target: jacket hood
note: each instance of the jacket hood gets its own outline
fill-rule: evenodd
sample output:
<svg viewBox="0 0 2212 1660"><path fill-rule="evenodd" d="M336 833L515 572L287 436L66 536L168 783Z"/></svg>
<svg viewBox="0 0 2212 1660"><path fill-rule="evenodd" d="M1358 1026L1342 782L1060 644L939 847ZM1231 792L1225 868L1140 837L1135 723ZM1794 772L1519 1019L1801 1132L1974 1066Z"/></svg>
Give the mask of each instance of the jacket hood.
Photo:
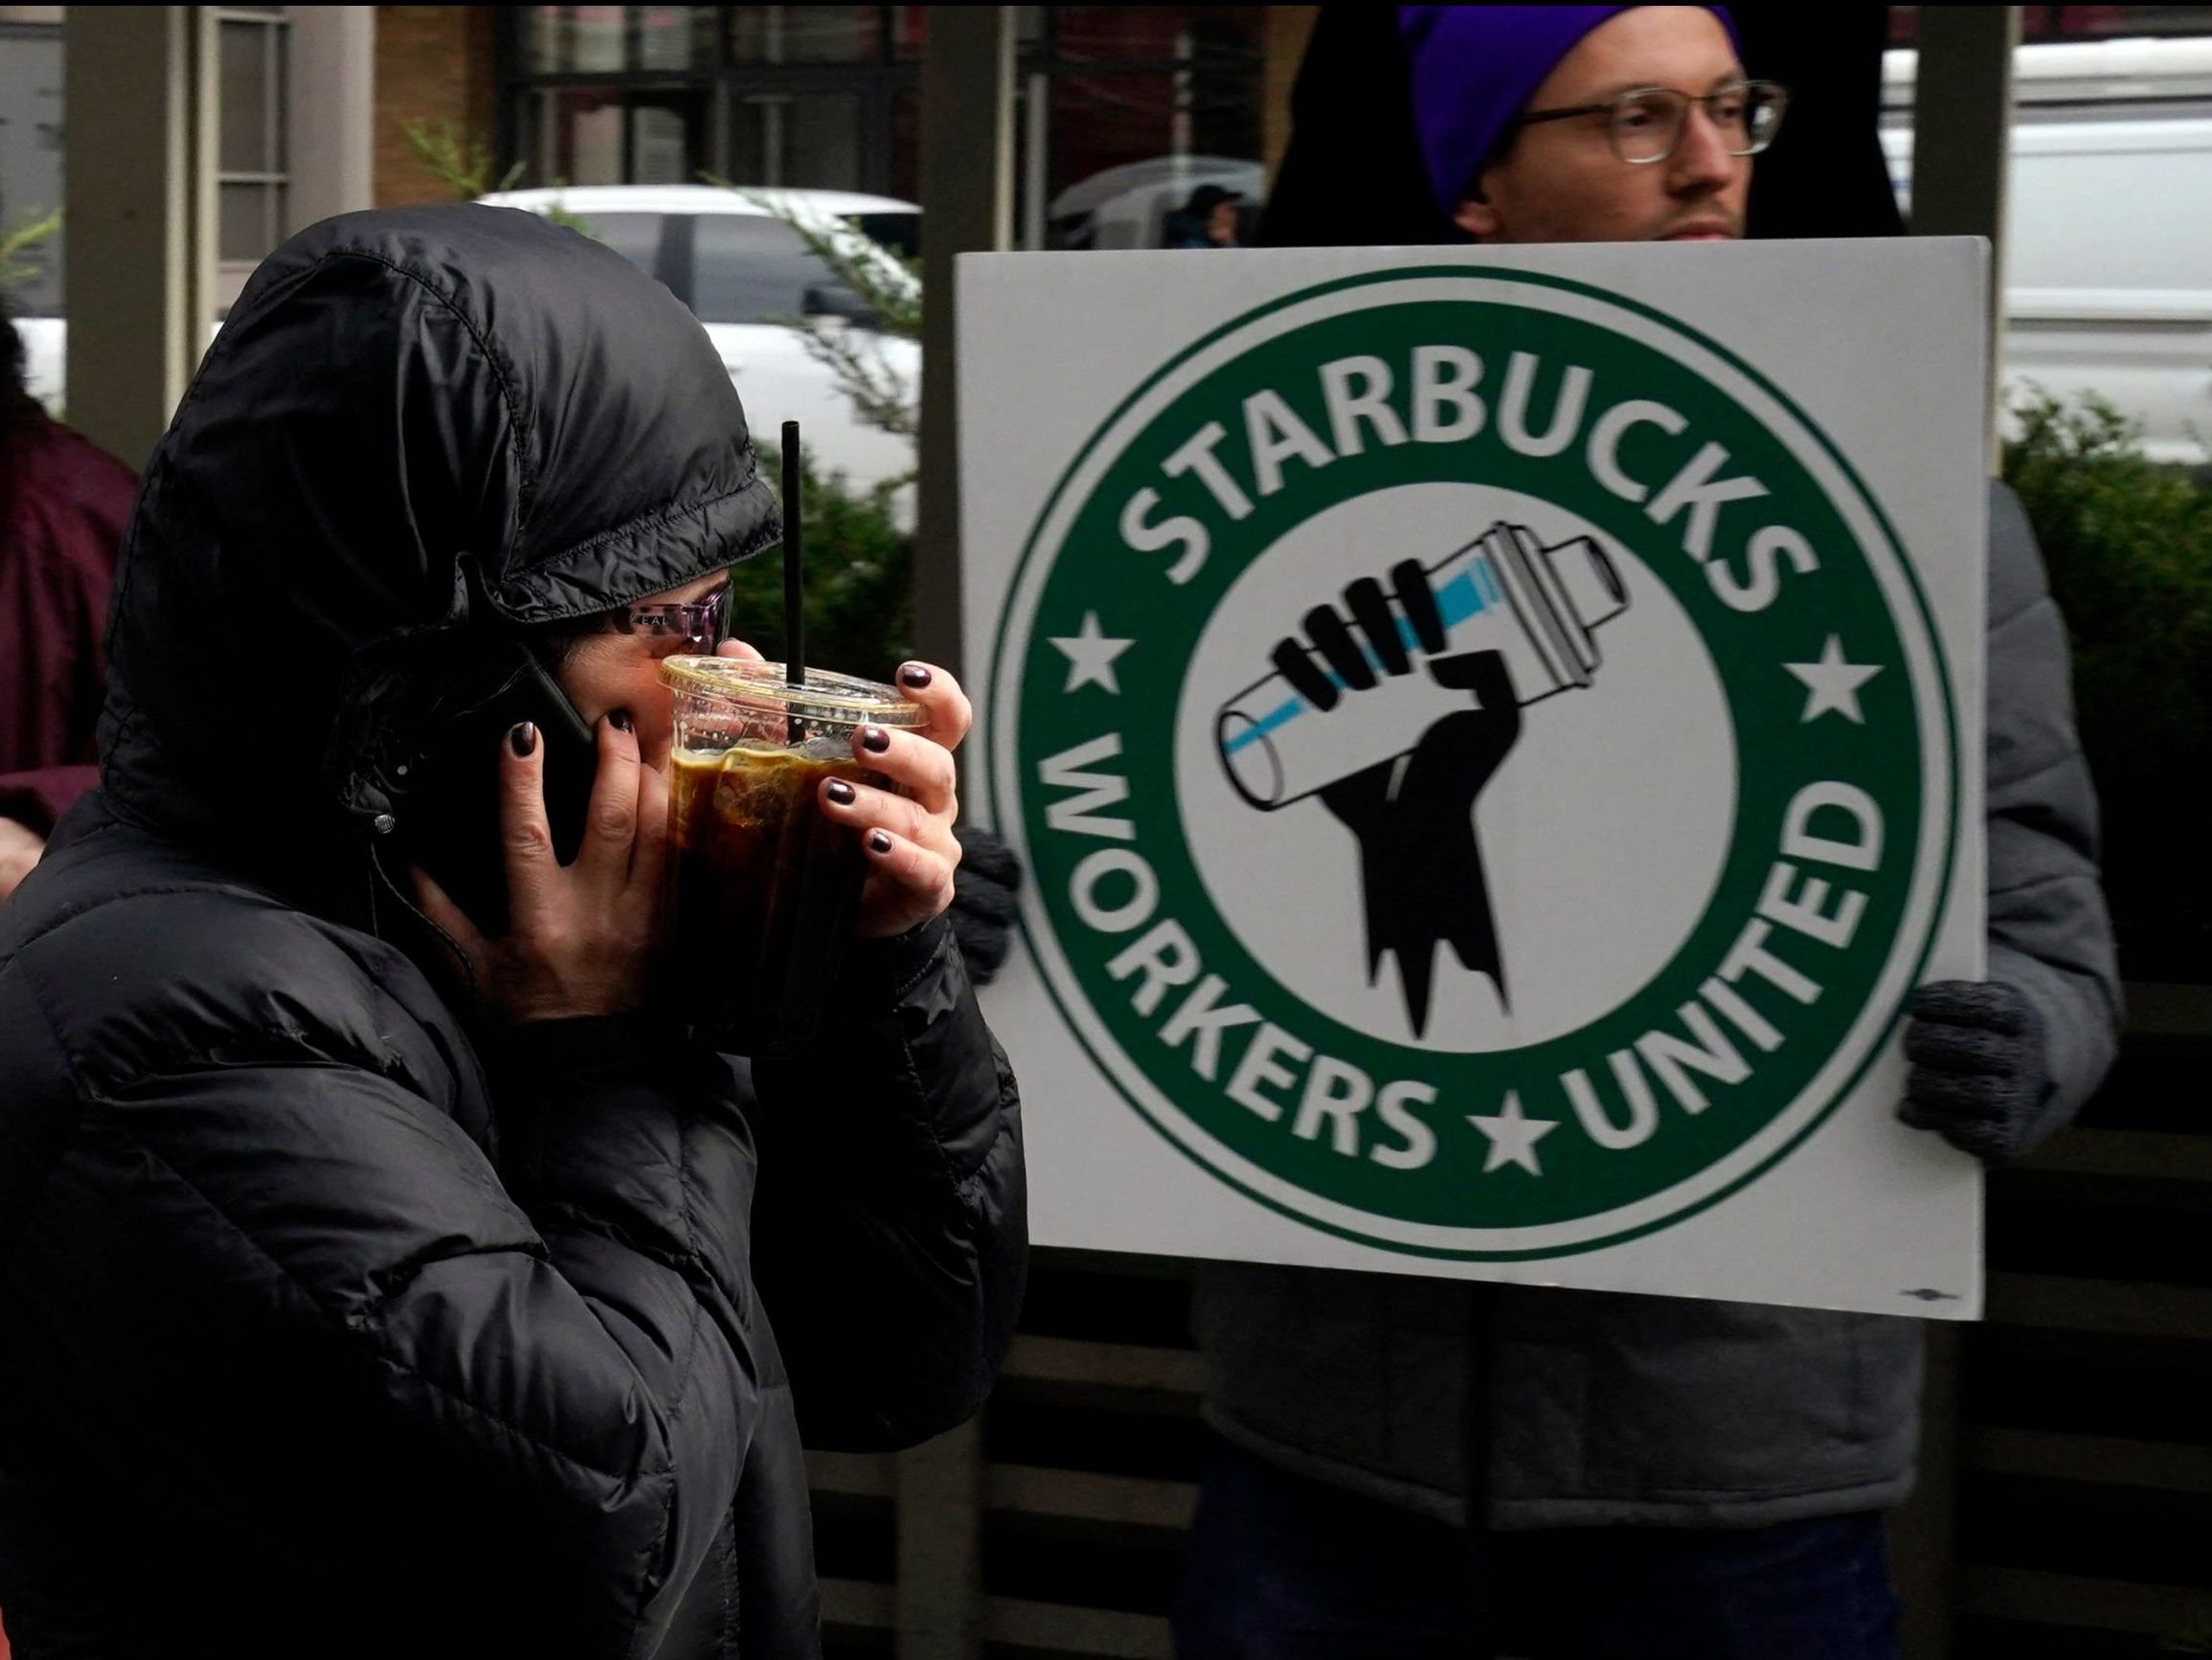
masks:
<svg viewBox="0 0 2212 1660"><path fill-rule="evenodd" d="M111 673L100 733L104 794L123 816L251 862L256 851L366 842L440 718L490 692L495 638L622 605L739 561L777 540L780 526L728 371L699 324L666 289L599 242L523 211L464 204L346 214L303 231L260 266L217 336L154 457L123 546L111 627Z"/></svg>

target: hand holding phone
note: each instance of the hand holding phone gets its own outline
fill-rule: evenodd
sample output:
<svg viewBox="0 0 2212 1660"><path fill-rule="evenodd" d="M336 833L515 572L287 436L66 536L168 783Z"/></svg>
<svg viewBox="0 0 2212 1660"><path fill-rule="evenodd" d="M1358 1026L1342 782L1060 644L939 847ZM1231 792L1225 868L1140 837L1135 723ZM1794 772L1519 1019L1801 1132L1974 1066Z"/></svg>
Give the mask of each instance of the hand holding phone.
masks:
<svg viewBox="0 0 2212 1660"><path fill-rule="evenodd" d="M410 763L408 795L399 807L400 840L407 861L423 869L484 934L493 938L508 931L509 881L502 844L502 754L516 728L532 728L543 792L543 813L555 857L564 864L576 856L599 760L596 738L532 650L517 644L510 674L494 696L441 722L433 744Z"/></svg>
<svg viewBox="0 0 2212 1660"><path fill-rule="evenodd" d="M621 1013L643 1005L659 937L667 804L666 777L643 763L628 717L619 711L600 721L594 744L596 765L572 861L560 860L548 792L549 744L534 721L518 723L500 746L494 764L499 823L490 842L503 858L507 927L496 935L486 933L434 875L416 866L418 903L431 921L452 937L471 962L485 1004L511 1022Z"/></svg>

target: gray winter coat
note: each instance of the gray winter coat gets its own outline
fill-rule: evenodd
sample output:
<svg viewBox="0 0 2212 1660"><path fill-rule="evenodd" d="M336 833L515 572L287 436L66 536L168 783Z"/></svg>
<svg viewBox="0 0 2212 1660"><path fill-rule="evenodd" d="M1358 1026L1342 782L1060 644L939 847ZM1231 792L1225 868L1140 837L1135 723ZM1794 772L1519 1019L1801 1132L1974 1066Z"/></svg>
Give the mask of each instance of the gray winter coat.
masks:
<svg viewBox="0 0 2212 1660"><path fill-rule="evenodd" d="M1207 1418L1226 1439L1292 1469L1455 1523L1476 1516L1501 1530L1601 1525L1748 1526L1885 1507L1902 1501L1912 1482L1922 1366L1921 1325L1910 1318L1246 1265L1216 1265L1201 1272L1194 1321L1214 1376ZM1989 975L2023 991L2043 1021L2051 1084L2031 1140L2063 1127L2102 1080L2113 1053L2119 1000L2111 936L2095 866L2096 804L2072 722L2066 638L2018 498L1993 485L1989 584L1987 775Z"/></svg>

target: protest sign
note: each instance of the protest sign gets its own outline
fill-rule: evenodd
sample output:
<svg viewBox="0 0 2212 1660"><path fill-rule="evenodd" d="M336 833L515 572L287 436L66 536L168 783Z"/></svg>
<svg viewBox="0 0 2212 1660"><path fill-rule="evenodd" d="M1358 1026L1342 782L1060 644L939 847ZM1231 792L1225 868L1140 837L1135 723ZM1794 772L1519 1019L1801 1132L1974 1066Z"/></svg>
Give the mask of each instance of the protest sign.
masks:
<svg viewBox="0 0 2212 1660"><path fill-rule="evenodd" d="M1983 924L1980 772L1985 516L1985 250L1952 241L970 257L959 262L964 622L981 724L963 767L969 811L1011 839L1027 866L1021 950L987 1004L1024 1082L1038 1242L1952 1316L1979 1312L1979 1176L1970 1159L1899 1123L1902 1003L1917 983L1980 976Z"/></svg>

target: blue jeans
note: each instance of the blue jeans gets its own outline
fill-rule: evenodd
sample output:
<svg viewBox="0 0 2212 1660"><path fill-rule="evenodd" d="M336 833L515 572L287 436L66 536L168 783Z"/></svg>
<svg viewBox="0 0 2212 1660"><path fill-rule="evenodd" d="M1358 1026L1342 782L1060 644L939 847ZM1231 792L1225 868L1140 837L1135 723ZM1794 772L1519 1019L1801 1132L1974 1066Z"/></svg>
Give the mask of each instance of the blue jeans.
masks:
<svg viewBox="0 0 2212 1660"><path fill-rule="evenodd" d="M1888 1578L1884 1522L1865 1513L1749 1529L1581 1528L1521 1534L1471 1533L1291 1473L1214 1439L1186 1553L1173 1627L1180 1660L1487 1660L1500 1652L1544 1660L1895 1660L1898 1604Z"/></svg>

